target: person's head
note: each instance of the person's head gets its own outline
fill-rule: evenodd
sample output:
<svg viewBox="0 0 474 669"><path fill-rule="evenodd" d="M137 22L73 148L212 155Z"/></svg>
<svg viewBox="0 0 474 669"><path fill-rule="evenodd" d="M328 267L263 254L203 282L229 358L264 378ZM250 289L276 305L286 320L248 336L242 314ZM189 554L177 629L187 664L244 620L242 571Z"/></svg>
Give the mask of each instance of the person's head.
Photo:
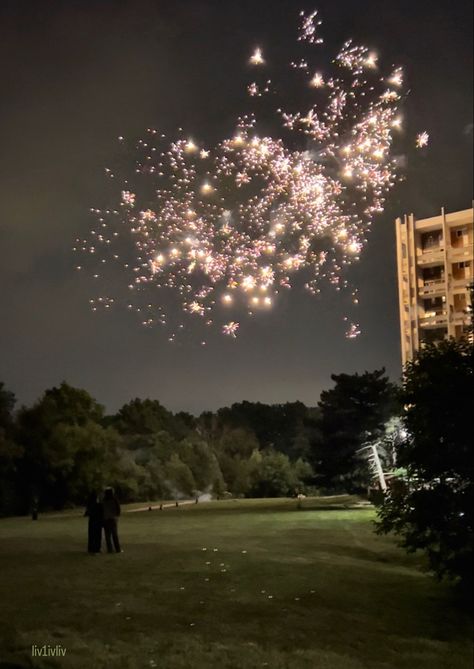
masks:
<svg viewBox="0 0 474 669"><path fill-rule="evenodd" d="M114 496L114 489L111 487L106 487L104 493L104 498L107 499L112 499Z"/></svg>

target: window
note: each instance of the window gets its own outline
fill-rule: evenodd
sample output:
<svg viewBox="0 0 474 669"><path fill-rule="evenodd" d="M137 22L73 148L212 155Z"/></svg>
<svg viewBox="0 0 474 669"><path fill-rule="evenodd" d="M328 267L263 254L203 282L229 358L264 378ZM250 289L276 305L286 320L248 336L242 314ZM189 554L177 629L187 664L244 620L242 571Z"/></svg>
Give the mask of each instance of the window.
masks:
<svg viewBox="0 0 474 669"><path fill-rule="evenodd" d="M454 309L457 311L461 311L466 308L467 304L466 295L465 293L457 294L454 294Z"/></svg>
<svg viewBox="0 0 474 669"><path fill-rule="evenodd" d="M459 270L460 269L468 268L469 266L469 262L467 261L462 261L458 263Z"/></svg>
<svg viewBox="0 0 474 669"><path fill-rule="evenodd" d="M458 238L462 237L465 233L465 229L459 229L457 230L456 231L456 235Z"/></svg>

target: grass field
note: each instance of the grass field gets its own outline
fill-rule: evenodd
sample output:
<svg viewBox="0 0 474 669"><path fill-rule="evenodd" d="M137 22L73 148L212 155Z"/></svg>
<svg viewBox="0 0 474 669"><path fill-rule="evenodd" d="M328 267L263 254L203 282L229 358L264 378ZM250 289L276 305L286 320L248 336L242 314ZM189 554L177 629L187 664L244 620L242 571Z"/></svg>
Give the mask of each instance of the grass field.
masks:
<svg viewBox="0 0 474 669"><path fill-rule="evenodd" d="M305 500L301 510L294 500L226 501L158 511L123 514L119 524L124 554L91 556L85 554L86 519L73 514L41 517L36 523L27 518L0 520L0 619L1 667L63 667L78 669L139 669L153 667L164 669L230 669L266 667L276 669L467 669L472 666L471 621L456 607L453 592L420 570L420 562L397 549L392 539L373 535L373 510L339 508L340 500ZM67 652L61 660L31 657L31 645L61 645Z"/></svg>

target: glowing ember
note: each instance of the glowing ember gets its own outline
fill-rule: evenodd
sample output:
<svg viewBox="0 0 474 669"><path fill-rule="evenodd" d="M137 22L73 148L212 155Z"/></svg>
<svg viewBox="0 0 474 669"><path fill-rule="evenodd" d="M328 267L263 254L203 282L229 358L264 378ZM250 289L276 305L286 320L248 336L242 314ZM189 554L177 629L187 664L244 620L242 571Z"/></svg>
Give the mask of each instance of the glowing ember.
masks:
<svg viewBox="0 0 474 669"><path fill-rule="evenodd" d="M315 73L313 77L310 82L311 87L319 88L323 86L324 85L324 81L322 75L319 73Z"/></svg>
<svg viewBox="0 0 474 669"><path fill-rule="evenodd" d="M254 65L261 65L265 62L263 58L262 52L260 48L256 48L254 52L250 58L250 63Z"/></svg>
<svg viewBox="0 0 474 669"><path fill-rule="evenodd" d="M236 337L236 334L240 324L232 321L223 326L222 328L223 334L230 336L234 338Z"/></svg>
<svg viewBox="0 0 474 669"><path fill-rule="evenodd" d="M417 135L416 142L416 147L418 148L422 148L428 145L429 141L429 135L425 130Z"/></svg>
<svg viewBox="0 0 474 669"><path fill-rule="evenodd" d="M357 324L351 323L345 334L346 338L351 339L357 338L361 333L360 327L359 324Z"/></svg>

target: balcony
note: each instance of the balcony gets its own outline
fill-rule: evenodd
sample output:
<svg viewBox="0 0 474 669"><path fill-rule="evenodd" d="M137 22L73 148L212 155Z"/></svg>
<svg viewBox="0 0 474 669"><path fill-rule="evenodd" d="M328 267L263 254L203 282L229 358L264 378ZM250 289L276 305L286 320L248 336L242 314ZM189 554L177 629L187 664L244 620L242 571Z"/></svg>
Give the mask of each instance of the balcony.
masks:
<svg viewBox="0 0 474 669"><path fill-rule="evenodd" d="M423 246L424 247L418 246L417 249L417 255L426 255L434 253L440 253L444 251L444 244L441 240L441 242L431 244Z"/></svg>
<svg viewBox="0 0 474 669"><path fill-rule="evenodd" d="M423 253L431 251L431 250L442 249L444 245L443 240L440 236L439 238L435 238L430 241L425 243L421 248Z"/></svg>
<svg viewBox="0 0 474 669"><path fill-rule="evenodd" d="M445 292L445 278L439 278L437 279L429 279L425 280L423 285L418 290L420 296L431 296L435 294L441 294Z"/></svg>
<svg viewBox="0 0 474 669"><path fill-rule="evenodd" d="M468 288L472 281L470 272L466 272L464 277L458 274L452 276L450 281L452 288Z"/></svg>
<svg viewBox="0 0 474 669"><path fill-rule="evenodd" d="M468 325L470 321L470 316L468 315L467 310L465 311L454 311L452 314L452 321L456 324L463 324Z"/></svg>
<svg viewBox="0 0 474 669"><path fill-rule="evenodd" d="M444 264L444 249L439 249L436 251L426 251L421 254L417 255L416 260L417 265L423 267L442 265Z"/></svg>
<svg viewBox="0 0 474 669"><path fill-rule="evenodd" d="M464 260L469 260L473 258L473 250L471 245L465 245L467 246L451 247L449 254L450 258L452 262L461 262Z"/></svg>
<svg viewBox="0 0 474 669"><path fill-rule="evenodd" d="M436 238L425 242L422 246L418 246L416 255L418 264L425 264L439 260L442 262L444 257L444 242L442 238Z"/></svg>
<svg viewBox="0 0 474 669"><path fill-rule="evenodd" d="M420 327L427 328L438 327L443 326L447 324L447 310L437 310L435 311L429 311L425 312L424 316L419 318L419 323Z"/></svg>

